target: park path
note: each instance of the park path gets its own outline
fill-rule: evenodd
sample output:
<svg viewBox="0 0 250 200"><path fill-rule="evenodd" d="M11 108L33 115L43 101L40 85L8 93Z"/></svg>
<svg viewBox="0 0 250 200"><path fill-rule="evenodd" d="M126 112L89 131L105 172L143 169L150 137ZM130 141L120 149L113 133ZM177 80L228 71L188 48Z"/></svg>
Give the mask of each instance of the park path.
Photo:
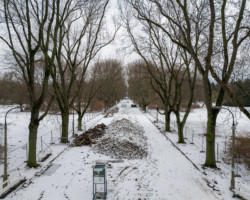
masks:
<svg viewBox="0 0 250 200"><path fill-rule="evenodd" d="M182 200L192 199L193 200L199 200L224 199L207 186L204 176L177 150L173 146L138 108L130 108L130 100L124 100L118 104L120 110L113 117L105 118L98 122L108 124L113 121L125 118L143 127L147 138L148 146L148 154L147 158L140 160L125 160L121 163L112 163L112 168L108 169L108 200L122 199L127 200ZM94 153L90 147L84 147L79 147L69 148L54 161L49 169L42 174L33 179L31 183L25 188L21 188L9 195L6 199L43 200L62 200L66 199L75 200L92 200L92 166L96 160L111 160L110 156Z"/></svg>

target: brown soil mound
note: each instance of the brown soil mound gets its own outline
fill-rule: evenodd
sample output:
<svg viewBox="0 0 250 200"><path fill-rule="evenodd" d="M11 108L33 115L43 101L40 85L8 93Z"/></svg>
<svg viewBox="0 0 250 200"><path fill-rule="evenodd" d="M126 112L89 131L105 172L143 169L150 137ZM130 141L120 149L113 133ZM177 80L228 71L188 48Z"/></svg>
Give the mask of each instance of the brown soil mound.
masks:
<svg viewBox="0 0 250 200"><path fill-rule="evenodd" d="M144 135L144 129L140 126L139 126L135 123L133 123L127 119L123 119L112 122L108 127L104 136L98 140L98 142L94 147L94 148L96 152L111 156L112 157L120 159L142 159L142 158L147 156L147 139Z"/></svg>
<svg viewBox="0 0 250 200"><path fill-rule="evenodd" d="M95 147L97 149L98 153L100 153L111 156L112 157L120 159L142 159L142 158L147 156L147 151L142 148L142 147L137 145L137 144L127 141L117 141L111 138L106 138L102 140L101 139L100 143L97 143Z"/></svg>
<svg viewBox="0 0 250 200"><path fill-rule="evenodd" d="M107 126L104 124L99 124L94 127L95 128L89 129L85 132L75 138L72 145L70 146L78 146L87 145L91 145L96 142L94 140L98 138L102 137L105 132L105 129L107 129Z"/></svg>

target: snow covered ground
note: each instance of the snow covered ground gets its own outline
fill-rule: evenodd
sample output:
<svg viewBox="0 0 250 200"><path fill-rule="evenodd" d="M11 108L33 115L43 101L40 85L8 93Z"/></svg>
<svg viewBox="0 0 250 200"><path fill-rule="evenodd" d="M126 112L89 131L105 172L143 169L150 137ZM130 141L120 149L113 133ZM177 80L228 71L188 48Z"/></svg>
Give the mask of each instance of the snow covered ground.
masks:
<svg viewBox="0 0 250 200"><path fill-rule="evenodd" d="M212 184L218 189L222 191L226 191L230 187L231 171L231 161L230 159L231 155L229 151L232 133L232 117L230 113L226 110L222 109L219 115L218 115L216 131L216 157L218 170L205 169L201 168L205 161L205 140L204 134L206 131L206 118L207 114L205 108L201 108L199 109L195 109L191 112L186 124L184 131L185 140L187 144L177 144L178 139L177 130L176 120L174 115L171 115L171 129L174 131L166 133L166 135L187 157L195 163L199 170L211 177L211 182L215 182L218 184ZM236 190L240 193L244 195L247 199L250 199L250 177L249 168L242 163L238 163L236 158L235 169L235 174L241 177L235 177L235 182ZM234 114L236 125L237 123L236 132L236 137L242 136L250 138L250 120L236 108L232 108L228 107ZM164 133L164 117L160 115L159 116L155 110L148 110L148 116L151 120L155 122L156 126Z"/></svg>
<svg viewBox="0 0 250 200"><path fill-rule="evenodd" d="M92 199L93 175L92 167L96 161L110 161L111 167L107 169L108 181L108 200L120 199L129 200L160 200L213 199L232 199L232 193L229 189L230 181L230 170L226 164L222 163L218 165L222 170L204 170L209 175L204 175L204 171L201 167L204 161L204 153L200 153L201 146L198 142L202 138L197 135L204 133L202 126L205 121L205 113L203 109L198 109L191 113L190 119L188 123L187 135L189 140L193 129L196 130L195 145L178 145L178 148L183 151L186 156L192 160L198 169L175 147L177 138L177 133L163 133L160 129L164 126L161 122L157 124L158 128L152 123L154 119L151 115L143 113L137 108L130 108L131 101L123 100L118 104L119 112L115 113L113 117L104 118L100 115L87 123L87 128L91 127L95 124L103 123L107 125L117 120L126 119L144 128L144 139L147 144L148 154L146 158L138 159L123 159L123 162L117 162L116 158L98 153L88 146L78 147L69 147L57 144L50 145L52 152L52 156L44 162L41 162L41 167L31 170L26 168L24 162L19 166L17 171L13 165L13 171L9 174L16 172L27 177L28 181L5 198L14 200L18 199L29 200L61 200L65 199L76 200L80 199L88 200ZM19 145L25 144L27 140L27 125L29 117L28 113L12 113L8 119L9 123L9 141L10 147L14 148ZM41 125L39 132L40 136L45 134L53 129L53 134L59 134L60 124L57 116L48 116ZM240 180L244 187L249 188L249 182ZM4 110L0 110L0 118L3 119ZM221 125L221 134L227 125ZM164 134L172 140L174 145L166 138ZM9 162L11 163L13 159L10 154ZM214 186L215 191L207 185ZM0 168L2 173L2 163ZM62 152L58 157L55 156ZM240 125L241 120L238 120ZM230 132L230 127L227 127Z"/></svg>
<svg viewBox="0 0 250 200"><path fill-rule="evenodd" d="M7 117L8 137L8 174L14 181L17 177L25 175L27 179L32 177L44 167L59 154L69 146L59 143L60 133L61 128L60 126L61 122L60 115L47 115L40 123L38 132L37 147L37 157L38 161L42 159L47 154L51 153L52 155L44 162L38 162L42 166L37 169L27 169L26 164L28 152L27 153L28 131L28 127L30 116L30 112L19 112L18 109L10 112ZM5 113L14 106L0 106L0 143L3 147L4 135L4 121ZM87 113L84 119L86 123L86 128L89 128L95 124L99 120L103 117L100 113ZM0 177L2 177L4 168L3 164L3 160L1 160L0 165ZM70 117L69 131L70 129L70 136L72 136L72 114ZM75 127L77 127L77 120L75 114ZM0 188L2 186L0 183Z"/></svg>

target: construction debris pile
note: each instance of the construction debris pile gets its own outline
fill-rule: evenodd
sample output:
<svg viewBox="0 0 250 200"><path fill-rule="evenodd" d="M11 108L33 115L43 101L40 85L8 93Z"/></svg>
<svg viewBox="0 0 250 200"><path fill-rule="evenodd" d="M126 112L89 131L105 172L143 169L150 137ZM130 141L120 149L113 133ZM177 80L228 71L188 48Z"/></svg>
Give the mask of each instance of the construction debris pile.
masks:
<svg viewBox="0 0 250 200"><path fill-rule="evenodd" d="M107 129L107 127L104 123L96 125L94 128L89 129L85 132L78 136L76 136L71 146L78 146L87 145L91 145L96 143L96 139L102 137L105 132L105 129Z"/></svg>
<svg viewBox="0 0 250 200"><path fill-rule="evenodd" d="M143 128L137 125L126 119L123 119L112 122L108 127L105 134L98 141L93 147L96 152L111 156L111 157L121 159L142 159L142 158L147 156L147 139L144 135L144 131Z"/></svg>
<svg viewBox="0 0 250 200"><path fill-rule="evenodd" d="M77 146L90 145L94 144L93 147L94 151L100 153L111 156L111 157L119 159L141 159L147 156L147 139L144 135L144 130L141 126L137 125L126 119L122 119L112 122L108 127L104 124L99 124L93 128L88 130L75 138L71 146Z"/></svg>

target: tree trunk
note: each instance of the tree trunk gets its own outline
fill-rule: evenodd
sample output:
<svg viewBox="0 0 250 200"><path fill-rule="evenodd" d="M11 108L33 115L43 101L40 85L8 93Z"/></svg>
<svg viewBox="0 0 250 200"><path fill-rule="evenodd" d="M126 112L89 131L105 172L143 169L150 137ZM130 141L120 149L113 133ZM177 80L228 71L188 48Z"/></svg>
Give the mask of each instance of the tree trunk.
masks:
<svg viewBox="0 0 250 200"><path fill-rule="evenodd" d="M82 120L83 116L80 114L78 114L78 131L82 131Z"/></svg>
<svg viewBox="0 0 250 200"><path fill-rule="evenodd" d="M208 118L207 125L206 142L206 158L204 166L214 168L218 167L216 166L215 151L215 133L216 121L218 113L218 110L213 109L209 110L208 108Z"/></svg>
<svg viewBox="0 0 250 200"><path fill-rule="evenodd" d="M170 128L170 122L171 116L170 118L171 112L172 111L166 111L165 109L165 131L170 132L171 131Z"/></svg>
<svg viewBox="0 0 250 200"><path fill-rule="evenodd" d="M37 132L39 124L39 119L38 121L39 113L39 109L32 109L31 114L31 118L29 126L29 150L27 166L31 168L33 168L31 167L37 168L39 165L36 160L36 155L37 137Z"/></svg>
<svg viewBox="0 0 250 200"><path fill-rule="evenodd" d="M183 127L184 129L183 124L184 123L181 123L180 117L180 113L178 112L175 113L176 117L177 124L178 130L178 143L186 144L185 143L183 133Z"/></svg>
<svg viewBox="0 0 250 200"><path fill-rule="evenodd" d="M24 104L19 104L20 110L20 112L24 112L23 105Z"/></svg>
<svg viewBox="0 0 250 200"><path fill-rule="evenodd" d="M146 109L147 105L146 104L142 104L142 108L145 113L146 113Z"/></svg>
<svg viewBox="0 0 250 200"><path fill-rule="evenodd" d="M68 133L69 117L69 109L65 108L67 109L65 109L61 112L62 124L62 130L61 139L61 143L67 143L69 142L68 137Z"/></svg>

